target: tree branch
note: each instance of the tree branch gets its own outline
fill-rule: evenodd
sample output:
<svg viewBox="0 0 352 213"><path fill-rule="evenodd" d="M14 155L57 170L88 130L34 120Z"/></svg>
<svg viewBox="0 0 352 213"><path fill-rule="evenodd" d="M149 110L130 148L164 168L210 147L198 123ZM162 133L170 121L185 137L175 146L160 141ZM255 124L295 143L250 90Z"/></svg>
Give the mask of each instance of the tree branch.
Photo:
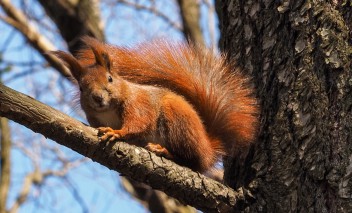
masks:
<svg viewBox="0 0 352 213"><path fill-rule="evenodd" d="M179 212L186 213L196 213L197 211L196 209L190 206L180 203L177 199L173 198L158 190L154 190L149 186L143 183L138 182L130 179L131 178L126 178L122 177L120 182L124 189L129 193L147 209L151 212L164 213L169 213L173 212L175 213Z"/></svg>
<svg viewBox="0 0 352 213"><path fill-rule="evenodd" d="M102 29L102 25L100 17L99 1L95 0L87 0L73 1L65 0L55 1L39 0L38 2L42 5L46 12L49 17L53 20L60 31L60 33L67 43L69 49L71 53L75 52L81 44L79 39L84 35L89 35L94 37L100 40L104 40L104 34Z"/></svg>
<svg viewBox="0 0 352 213"><path fill-rule="evenodd" d="M238 208L242 208L244 203L247 198L251 198L251 195L244 190L240 190L236 192L218 182L180 166L164 158L159 157L152 153L142 148L133 146L123 142L111 143L99 143L97 135L97 130L86 125L62 113L27 96L0 84L0 116L4 116L29 128L85 156L105 166L137 181L145 183L156 189L164 191L167 194L176 198L182 202L186 203L206 212L227 212L231 209Z"/></svg>
<svg viewBox="0 0 352 213"><path fill-rule="evenodd" d="M47 52L56 49L54 45L42 35L38 31L37 29L32 26L28 22L28 18L24 13L13 6L9 0L0 0L0 5L5 12L7 16L0 16L3 21L15 28L25 37L32 47L38 51L50 64L53 67L59 71L62 75L66 77L71 77L70 73L66 67L62 64L60 60L59 60L51 54L44 54Z"/></svg>
<svg viewBox="0 0 352 213"><path fill-rule="evenodd" d="M177 0L180 10L183 26L183 33L186 39L190 39L191 41L200 45L205 45L205 41L204 40L202 30L200 24L200 6L198 1L194 0Z"/></svg>
<svg viewBox="0 0 352 213"><path fill-rule="evenodd" d="M26 202L31 188L33 184L37 182L41 182L42 177L43 179L41 172L40 174L39 170L36 170L32 173L27 174L25 178L24 177L24 181L21 192L20 192L11 208L10 208L8 212L10 213L14 213L18 212L19 207L25 202Z"/></svg>
<svg viewBox="0 0 352 213"><path fill-rule="evenodd" d="M167 23L173 28L179 31L183 31L182 26L181 26L176 22L171 19L169 15L165 14L159 10L153 5L151 6L147 6L143 4L141 4L137 2L132 2L125 0L118 0L117 3L120 3L135 9L138 10L142 10L147 11L153 14L161 19Z"/></svg>

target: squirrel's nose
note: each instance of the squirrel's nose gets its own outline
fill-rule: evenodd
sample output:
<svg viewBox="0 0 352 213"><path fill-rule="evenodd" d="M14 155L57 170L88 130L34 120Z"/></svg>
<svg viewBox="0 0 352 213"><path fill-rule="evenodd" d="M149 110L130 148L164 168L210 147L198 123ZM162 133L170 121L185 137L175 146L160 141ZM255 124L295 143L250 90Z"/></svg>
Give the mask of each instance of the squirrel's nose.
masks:
<svg viewBox="0 0 352 213"><path fill-rule="evenodd" d="M103 100L103 98L102 94L96 93L92 93L91 96L94 101L98 104L101 104Z"/></svg>

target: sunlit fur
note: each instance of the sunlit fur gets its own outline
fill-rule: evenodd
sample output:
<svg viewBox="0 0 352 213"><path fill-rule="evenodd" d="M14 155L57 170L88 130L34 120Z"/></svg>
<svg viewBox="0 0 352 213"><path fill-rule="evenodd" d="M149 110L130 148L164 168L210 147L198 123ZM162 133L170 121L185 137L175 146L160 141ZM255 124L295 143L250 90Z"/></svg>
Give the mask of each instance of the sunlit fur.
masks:
<svg viewBox="0 0 352 213"><path fill-rule="evenodd" d="M248 81L235 66L227 63L224 56L215 55L213 51L182 43L171 44L162 40L141 44L133 48L126 48L107 45L89 37L82 38L86 45L74 56L60 52L55 53L66 63L84 91L88 89L89 93L81 94L81 104L91 125L97 127L103 122L95 117L99 115L94 108L85 107L89 105L87 97L93 92L98 91L100 86L106 88L106 73L109 72L118 83L112 87L105 90L117 97L106 97L124 105L122 114L117 113L114 119L123 119L122 130L126 124L134 131L146 131L136 139L143 140L153 139L169 150L175 157L174 161L198 171L204 171L210 168L215 162L218 156L223 154L236 155L251 144L255 140L258 110L252 89L248 85ZM144 128L139 124L148 124L148 129ZM124 132L125 136L132 134ZM139 116L140 113L148 116ZM84 79L88 77L88 83Z"/></svg>
<svg viewBox="0 0 352 213"><path fill-rule="evenodd" d="M223 153L223 148L227 149L226 154L235 155L244 147L248 147L255 139L256 135L258 118L258 105L253 93L253 89L249 84L249 79L241 73L241 70L231 63L226 60L227 55L216 55L214 51L191 44L175 42L171 43L164 40L157 40L150 42L143 43L131 48L112 46L87 37L82 40L90 46L95 46L102 52L108 52L112 61L111 69L125 79L132 82L149 85L156 85L167 88L185 97L195 108L201 117L209 135L222 141L222 144L213 144L214 148ZM95 58L89 48L82 48L77 55L81 60L79 62L88 63Z"/></svg>

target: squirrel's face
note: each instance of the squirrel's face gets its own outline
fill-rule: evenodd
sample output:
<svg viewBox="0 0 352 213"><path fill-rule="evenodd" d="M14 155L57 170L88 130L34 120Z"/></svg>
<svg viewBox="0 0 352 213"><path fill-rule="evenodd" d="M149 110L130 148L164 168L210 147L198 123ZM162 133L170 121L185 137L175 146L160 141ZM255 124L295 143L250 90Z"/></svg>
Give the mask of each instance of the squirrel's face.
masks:
<svg viewBox="0 0 352 213"><path fill-rule="evenodd" d="M125 82L113 71L113 64L108 53L98 45L92 44L91 48L91 52L87 52L88 56L88 60L83 60L81 61L70 54L62 51L56 51L52 52L61 59L70 70L73 78L77 81L81 91L80 98L81 105L84 111L104 112L112 109L116 109L116 104L121 104L121 100L124 100Z"/></svg>
<svg viewBox="0 0 352 213"><path fill-rule="evenodd" d="M80 80L79 78L79 83L81 95L80 102L81 100L81 105L84 110L93 110L99 112L106 111L114 108L116 103L115 99L120 96L121 88L123 82L120 77L104 70L103 68L99 67L95 67L87 70L82 75Z"/></svg>

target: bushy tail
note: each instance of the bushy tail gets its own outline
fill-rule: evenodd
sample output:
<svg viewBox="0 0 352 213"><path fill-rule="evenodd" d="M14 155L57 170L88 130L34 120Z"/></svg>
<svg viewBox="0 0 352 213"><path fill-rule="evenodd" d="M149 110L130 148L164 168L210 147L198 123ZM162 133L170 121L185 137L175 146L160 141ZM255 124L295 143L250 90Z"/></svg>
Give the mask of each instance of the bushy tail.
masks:
<svg viewBox="0 0 352 213"><path fill-rule="evenodd" d="M249 86L248 79L234 66L226 62L226 57L217 55L213 51L195 46L182 43L171 44L163 40L159 40L148 43L144 43L133 48L123 48L106 45L89 38L84 38L83 41L90 46L100 46L101 51L107 51L110 55L112 62L112 70L118 71L120 76L129 81L142 84L155 85L167 88L185 97L197 110L203 121L210 138L214 138L214 149L217 149L219 145L216 141L222 141L222 146L227 150L231 152L241 150L241 147L247 147L254 139L256 134L257 118L257 114L258 110L256 100L253 96L253 91ZM83 49L78 55L81 59L85 59L87 63L93 56L89 49Z"/></svg>

